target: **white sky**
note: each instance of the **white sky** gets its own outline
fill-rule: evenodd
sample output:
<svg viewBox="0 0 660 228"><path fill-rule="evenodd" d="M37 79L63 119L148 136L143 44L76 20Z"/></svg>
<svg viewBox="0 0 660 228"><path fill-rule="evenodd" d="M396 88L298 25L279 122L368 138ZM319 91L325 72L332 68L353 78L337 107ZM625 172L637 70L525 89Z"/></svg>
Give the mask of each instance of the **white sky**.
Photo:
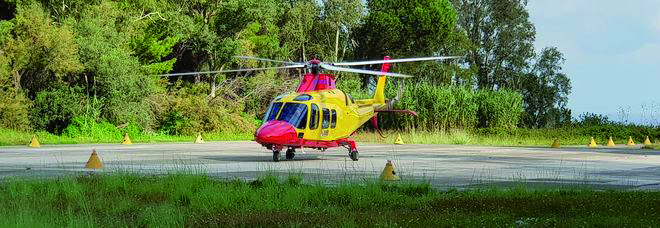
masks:
<svg viewBox="0 0 660 228"><path fill-rule="evenodd" d="M660 0L636 0L624 1L602 0L530 0L528 4L530 19L535 25L537 32L535 47L538 51L547 46L557 46L566 59L564 70L571 80L573 87L568 106L573 110L574 116L586 112L608 115L611 120L621 121L620 109L628 110L629 115L628 120L639 123L652 124L660 124Z"/></svg>

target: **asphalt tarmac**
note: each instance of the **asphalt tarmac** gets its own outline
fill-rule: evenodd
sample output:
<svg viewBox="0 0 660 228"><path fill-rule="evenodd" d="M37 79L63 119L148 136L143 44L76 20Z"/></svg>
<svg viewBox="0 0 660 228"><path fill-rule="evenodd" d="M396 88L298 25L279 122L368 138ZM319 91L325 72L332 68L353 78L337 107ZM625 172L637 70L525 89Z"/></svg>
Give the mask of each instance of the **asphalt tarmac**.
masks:
<svg viewBox="0 0 660 228"><path fill-rule="evenodd" d="M528 186L526 187L579 188L660 189L660 151L621 146L591 149L584 147L564 147L560 149L525 147L495 147L452 145L392 145L359 143L360 159L355 162L348 157L346 148L333 148L324 152L308 149L304 153L298 149L294 160L285 160L282 152L282 162L272 162L272 153L254 142L243 142L208 142L204 144L181 143L163 144L103 145L44 145L40 148L15 147L0 147L0 180L11 176L34 177L54 177L93 172L130 172L150 174L193 173L203 173L221 179L241 179L252 180L268 174L281 176L300 175L306 181L333 184L349 181L377 180L388 160L392 160L395 170L402 181L427 181L437 188L475 188ZM91 170L83 168L95 148L105 167L99 170Z"/></svg>

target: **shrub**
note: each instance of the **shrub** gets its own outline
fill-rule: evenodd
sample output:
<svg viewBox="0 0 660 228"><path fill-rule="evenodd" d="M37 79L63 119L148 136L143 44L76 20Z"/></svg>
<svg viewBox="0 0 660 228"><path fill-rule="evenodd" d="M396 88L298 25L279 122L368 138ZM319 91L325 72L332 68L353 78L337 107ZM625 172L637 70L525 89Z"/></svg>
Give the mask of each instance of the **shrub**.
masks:
<svg viewBox="0 0 660 228"><path fill-rule="evenodd" d="M163 117L160 121L159 128L161 132L173 135L193 135L199 132L250 132L256 130L256 124L253 117L249 115L243 114L238 110L233 110L227 107L227 100L218 97L209 100L205 94L191 94L187 88L181 88L174 92L170 93L161 97L152 97L152 109L155 109L154 113L162 113Z"/></svg>
<svg viewBox="0 0 660 228"><path fill-rule="evenodd" d="M30 121L28 109L30 108L31 104L30 100L23 96L24 95L17 94L12 91L4 91L0 93L0 128L7 128L15 130L24 131L30 130Z"/></svg>
<svg viewBox="0 0 660 228"><path fill-rule="evenodd" d="M33 104L34 104L30 112L30 119L34 128L37 129L43 129L51 133L57 134L61 134L64 129L68 126L72 119L80 113L83 105L84 98L72 88L61 87L59 88L38 92Z"/></svg>

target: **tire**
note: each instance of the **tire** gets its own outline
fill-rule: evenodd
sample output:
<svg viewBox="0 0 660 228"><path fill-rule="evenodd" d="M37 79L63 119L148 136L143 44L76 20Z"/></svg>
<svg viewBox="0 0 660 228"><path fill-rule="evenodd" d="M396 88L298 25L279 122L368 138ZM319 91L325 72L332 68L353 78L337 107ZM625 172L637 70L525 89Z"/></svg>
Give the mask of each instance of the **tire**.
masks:
<svg viewBox="0 0 660 228"><path fill-rule="evenodd" d="M295 156L295 150L291 149L289 149L287 150L285 155L287 160L290 160L294 158Z"/></svg>
<svg viewBox="0 0 660 228"><path fill-rule="evenodd" d="M354 151L349 153L349 158L350 156L351 160L356 161L358 161L359 157L359 153L358 151Z"/></svg>
<svg viewBox="0 0 660 228"><path fill-rule="evenodd" d="M280 152L278 151L273 151L273 161L275 162L279 162L280 160Z"/></svg>

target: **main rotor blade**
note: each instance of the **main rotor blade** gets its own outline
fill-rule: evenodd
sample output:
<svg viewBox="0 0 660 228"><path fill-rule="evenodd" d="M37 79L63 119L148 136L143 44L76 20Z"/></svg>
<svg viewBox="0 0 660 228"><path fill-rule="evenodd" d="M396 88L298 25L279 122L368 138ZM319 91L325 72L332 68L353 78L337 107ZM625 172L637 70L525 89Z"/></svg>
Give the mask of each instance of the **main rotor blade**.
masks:
<svg viewBox="0 0 660 228"><path fill-rule="evenodd" d="M301 64L302 65L294 65L279 67L256 68L241 69L231 70L214 71L198 72L179 73L167 74L162 74L157 76L179 76L192 75L201 74L222 73L234 72L255 71L259 70L280 69L288 69L299 68L303 68L306 66Z"/></svg>
<svg viewBox="0 0 660 228"><path fill-rule="evenodd" d="M247 56L233 56L236 58L245 59L249 59L254 60L271 62L287 64L292 65L299 65L304 63L291 62L287 61L274 60L270 59L262 58Z"/></svg>
<svg viewBox="0 0 660 228"><path fill-rule="evenodd" d="M431 57L413 58L401 59L381 60L367 61L357 62L353 62L335 63L331 65L340 66L354 66L365 65L378 64L391 63L410 62L425 61L438 60L442 60L453 59L464 58L461 56L442 56L438 57Z"/></svg>
<svg viewBox="0 0 660 228"><path fill-rule="evenodd" d="M320 64L321 68L328 70L344 72L348 72L364 74L381 75L389 76L394 77L399 77L408 78L413 76L403 74L393 73L385 72L387 73L377 71L363 70L359 69L347 68L338 67L327 64Z"/></svg>

